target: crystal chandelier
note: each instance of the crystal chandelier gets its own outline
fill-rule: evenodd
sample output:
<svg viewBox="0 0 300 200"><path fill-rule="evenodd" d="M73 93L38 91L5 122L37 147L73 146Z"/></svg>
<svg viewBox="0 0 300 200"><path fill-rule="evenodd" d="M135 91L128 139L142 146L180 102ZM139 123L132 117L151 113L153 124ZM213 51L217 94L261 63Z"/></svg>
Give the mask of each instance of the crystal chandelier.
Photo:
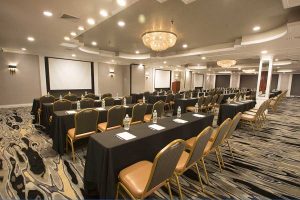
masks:
<svg viewBox="0 0 300 200"><path fill-rule="evenodd" d="M221 61L217 61L217 65L223 68L229 68L235 65L236 64L236 60L219 60Z"/></svg>
<svg viewBox="0 0 300 200"><path fill-rule="evenodd" d="M142 36L142 38L144 45L148 47L154 51L162 51L174 46L176 42L177 38L177 36L175 33L167 31L148 31L150 32L145 32Z"/></svg>

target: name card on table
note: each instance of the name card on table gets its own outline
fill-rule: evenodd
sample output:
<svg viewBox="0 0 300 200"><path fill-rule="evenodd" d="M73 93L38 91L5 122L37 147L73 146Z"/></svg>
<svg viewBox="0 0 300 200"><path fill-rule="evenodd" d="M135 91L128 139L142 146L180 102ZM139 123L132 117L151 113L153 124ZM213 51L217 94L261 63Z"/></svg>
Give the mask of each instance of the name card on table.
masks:
<svg viewBox="0 0 300 200"><path fill-rule="evenodd" d="M193 114L193 116L200 118L205 117L205 115L197 114Z"/></svg>
<svg viewBox="0 0 300 200"><path fill-rule="evenodd" d="M77 112L73 110L69 111L66 111L66 114L76 114Z"/></svg>
<svg viewBox="0 0 300 200"><path fill-rule="evenodd" d="M148 127L153 130L159 130L157 131L165 129L165 127L155 124L151 124L153 125L149 125Z"/></svg>
<svg viewBox="0 0 300 200"><path fill-rule="evenodd" d="M125 141L130 140L136 138L136 136L127 132L124 132L116 134L117 137L122 140L127 140Z"/></svg>
<svg viewBox="0 0 300 200"><path fill-rule="evenodd" d="M96 108L96 110L101 111L105 110L105 109L101 107L97 107L99 108Z"/></svg>
<svg viewBox="0 0 300 200"><path fill-rule="evenodd" d="M179 118L172 120L177 123L187 123L188 121L181 119L177 119Z"/></svg>

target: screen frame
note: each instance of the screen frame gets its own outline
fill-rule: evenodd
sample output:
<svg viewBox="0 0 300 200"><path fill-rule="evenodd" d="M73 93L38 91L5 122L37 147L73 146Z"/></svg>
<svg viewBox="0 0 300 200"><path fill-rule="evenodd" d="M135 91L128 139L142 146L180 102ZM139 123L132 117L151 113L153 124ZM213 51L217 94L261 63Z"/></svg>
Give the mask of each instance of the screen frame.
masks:
<svg viewBox="0 0 300 200"><path fill-rule="evenodd" d="M154 87L155 91L157 89L170 89L171 88L172 74L172 70L157 69L155 69L154 80ZM157 88L155 84L156 83L155 79L156 81L156 71L169 71L170 72L170 76L169 87L163 88Z"/></svg>
<svg viewBox="0 0 300 200"><path fill-rule="evenodd" d="M46 82L47 92L52 93L58 93L56 92L62 93L67 91L74 92L83 92L87 91L93 93L94 93L95 89L94 82L94 63L89 61L78 60L72 59L59 58L55 57L45 57L45 66ZM56 90L51 90L50 83L49 63L49 58L55 59L66 60L77 61L82 62L86 62L92 64L90 65L91 69L91 81L92 89L74 89Z"/></svg>

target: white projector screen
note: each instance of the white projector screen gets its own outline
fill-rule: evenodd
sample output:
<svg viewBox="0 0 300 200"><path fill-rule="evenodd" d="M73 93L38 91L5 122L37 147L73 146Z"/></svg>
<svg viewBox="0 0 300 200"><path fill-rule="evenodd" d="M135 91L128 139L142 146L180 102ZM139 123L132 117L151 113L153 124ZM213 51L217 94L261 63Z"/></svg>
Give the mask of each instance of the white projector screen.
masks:
<svg viewBox="0 0 300 200"><path fill-rule="evenodd" d="M54 58L49 58L48 60L49 78L50 86L50 90L75 90L88 89L92 89L92 72L91 63L89 62L77 61L73 60L69 60Z"/></svg>
<svg viewBox="0 0 300 200"><path fill-rule="evenodd" d="M170 88L171 80L171 71L169 70L155 70L155 88Z"/></svg>

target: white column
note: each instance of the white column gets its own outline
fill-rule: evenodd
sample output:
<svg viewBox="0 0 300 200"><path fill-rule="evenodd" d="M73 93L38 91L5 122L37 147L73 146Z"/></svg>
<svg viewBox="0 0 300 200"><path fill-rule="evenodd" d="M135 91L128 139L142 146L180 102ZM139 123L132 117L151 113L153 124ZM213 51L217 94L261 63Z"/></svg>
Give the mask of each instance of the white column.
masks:
<svg viewBox="0 0 300 200"><path fill-rule="evenodd" d="M39 66L40 78L41 94L42 96L47 94L46 78L45 65L45 60L44 56L39 56Z"/></svg>

